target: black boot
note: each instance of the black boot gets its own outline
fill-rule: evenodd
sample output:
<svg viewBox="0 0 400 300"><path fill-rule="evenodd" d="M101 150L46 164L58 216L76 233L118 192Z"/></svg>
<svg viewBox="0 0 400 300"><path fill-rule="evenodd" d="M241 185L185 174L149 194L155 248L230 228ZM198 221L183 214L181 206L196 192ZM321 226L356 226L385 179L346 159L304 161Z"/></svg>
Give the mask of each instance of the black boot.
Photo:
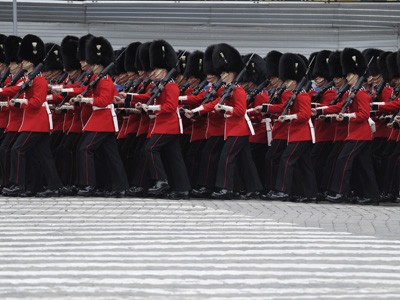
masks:
<svg viewBox="0 0 400 300"><path fill-rule="evenodd" d="M44 191L40 192L36 194L36 197L42 198L59 197L60 195L59 190L57 189L47 189Z"/></svg>
<svg viewBox="0 0 400 300"><path fill-rule="evenodd" d="M83 188L78 190L77 195L80 196L86 197L90 197L94 196L95 192L95 188L91 186L87 186Z"/></svg>
<svg viewBox="0 0 400 300"><path fill-rule="evenodd" d="M3 195L13 197L17 196L21 193L25 191L23 187L20 185L14 185L9 188L3 188Z"/></svg>
<svg viewBox="0 0 400 300"><path fill-rule="evenodd" d="M213 192L211 195L211 198L215 199L228 200L233 199L234 195L233 191L225 189L222 189L217 192Z"/></svg>
<svg viewBox="0 0 400 300"><path fill-rule="evenodd" d="M199 187L201 188L194 189L191 191L191 195L197 198L206 198L210 197L211 193L212 192L205 187Z"/></svg>
<svg viewBox="0 0 400 300"><path fill-rule="evenodd" d="M170 199L176 200L183 199L189 199L189 192L187 191L173 191L169 193L168 192L167 198Z"/></svg>
<svg viewBox="0 0 400 300"><path fill-rule="evenodd" d="M170 187L167 181L157 181L154 186L148 189L148 194L152 196L160 196L165 194L170 188Z"/></svg>

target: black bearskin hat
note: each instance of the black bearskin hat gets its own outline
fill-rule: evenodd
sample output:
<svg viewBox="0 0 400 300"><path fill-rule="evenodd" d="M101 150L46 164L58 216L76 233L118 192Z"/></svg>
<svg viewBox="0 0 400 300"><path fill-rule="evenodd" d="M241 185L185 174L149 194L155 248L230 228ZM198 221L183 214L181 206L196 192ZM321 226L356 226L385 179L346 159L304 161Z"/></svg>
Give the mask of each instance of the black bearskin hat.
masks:
<svg viewBox="0 0 400 300"><path fill-rule="evenodd" d="M244 64L241 56L237 49L236 49L230 45L223 43L216 45L213 52L213 63L216 69L219 73L226 72L232 72L239 73L244 68Z"/></svg>
<svg viewBox="0 0 400 300"><path fill-rule="evenodd" d="M11 62L20 62L18 55L19 48L21 44L22 39L21 38L16 36L10 35L4 41L4 43L5 63L9 64Z"/></svg>
<svg viewBox="0 0 400 300"><path fill-rule="evenodd" d="M156 40L151 43L149 50L150 64L151 69L165 69L168 71L175 67L178 63L178 59L175 51L169 43L164 40Z"/></svg>
<svg viewBox="0 0 400 300"><path fill-rule="evenodd" d="M312 70L312 78L321 77L329 81L331 78L328 65L329 57L331 53L331 51L325 50L321 50L316 56L314 60L314 66Z"/></svg>
<svg viewBox="0 0 400 300"><path fill-rule="evenodd" d="M119 55L127 48L125 47L121 48L121 49L114 51L115 57L115 64L114 71L115 75L119 75L125 73L126 73L125 67L124 67L126 51L119 57Z"/></svg>
<svg viewBox="0 0 400 300"><path fill-rule="evenodd" d="M337 78L346 77L346 76L343 71L342 64L341 66L341 61L340 56L341 58L341 52L339 51L334 51L336 52L332 52L329 57L328 62L329 73L331 78Z"/></svg>
<svg viewBox="0 0 400 300"><path fill-rule="evenodd" d="M204 80L205 76L204 72L203 74L203 69L204 53L200 51L194 51L189 55L186 67L184 73L184 77L188 78L192 76L201 80L200 81Z"/></svg>
<svg viewBox="0 0 400 300"><path fill-rule="evenodd" d="M266 67L267 71L266 77L270 79L273 77L279 77L279 61L282 55L282 53L278 51L274 50L273 50L269 52L264 59L266 63Z"/></svg>
<svg viewBox="0 0 400 300"><path fill-rule="evenodd" d="M188 62L188 59L191 53L188 51L182 50L178 50L176 53L177 57L179 61L178 70L177 68L178 73L183 75L187 66Z"/></svg>
<svg viewBox="0 0 400 300"><path fill-rule="evenodd" d="M398 67L397 52L393 52L393 53L388 54L386 58L386 63L388 70L389 76L389 80L395 79L400 77L399 69Z"/></svg>
<svg viewBox="0 0 400 300"><path fill-rule="evenodd" d="M374 76L380 75L381 73L381 71L378 64L379 58L383 51L378 49L377 49L370 48L363 51L363 54L367 63L372 59L372 60L369 66L368 74Z"/></svg>
<svg viewBox="0 0 400 300"><path fill-rule="evenodd" d="M366 62L364 57L360 51L356 49L352 48L345 48L341 53L341 63L343 70L343 71L346 75L350 73L353 73L358 75L361 76L364 74L366 67Z"/></svg>
<svg viewBox="0 0 400 300"><path fill-rule="evenodd" d="M148 42L141 44L138 48L136 55L135 62L135 66L137 70L142 71L149 71L151 70L150 63L149 51L151 43L152 42Z"/></svg>
<svg viewBox="0 0 400 300"><path fill-rule="evenodd" d="M125 56L124 67L127 72L137 72L137 70L135 66L135 63L136 55L138 51L138 49L141 44L140 42L134 42L130 44L129 44L125 53Z"/></svg>
<svg viewBox="0 0 400 300"><path fill-rule="evenodd" d="M378 66L380 70L381 75L382 73L383 78L386 82L389 81L389 72L388 67L386 63L387 56L393 52L388 51L386 52L382 52L379 57L378 62Z"/></svg>
<svg viewBox="0 0 400 300"><path fill-rule="evenodd" d="M48 53L48 55L47 59L44 64L44 71L64 70L63 69L63 65L61 57L61 48L60 46L53 43L46 43L45 46L46 53Z"/></svg>
<svg viewBox="0 0 400 300"><path fill-rule="evenodd" d="M303 58L302 59L299 55L292 53L286 53L282 55L282 56L279 63L279 76L283 81L290 80L294 80L298 82L303 78L306 72L307 67Z"/></svg>
<svg viewBox="0 0 400 300"><path fill-rule="evenodd" d="M246 71L241 81L244 82L252 82L256 84L257 85L261 84L262 82L266 80L267 69L266 68L266 64L262 57L256 54L254 54L249 64L246 69ZM247 63L247 62L250 58L252 54L248 54L243 57L243 61Z"/></svg>
<svg viewBox="0 0 400 300"><path fill-rule="evenodd" d="M92 38L94 36L90 34L89 34L82 36L79 40L78 44L77 59L80 61L85 61L86 59L86 47L88 40Z"/></svg>
<svg viewBox="0 0 400 300"><path fill-rule="evenodd" d="M0 34L0 63L4 63L5 61L4 42L4 41L6 38L6 36L2 34Z"/></svg>
<svg viewBox="0 0 400 300"><path fill-rule="evenodd" d="M25 35L21 42L21 44L19 50L19 54L20 60L25 60L30 62L34 64L35 66L42 62L45 57L46 53L45 52L45 46L42 40L37 36L30 34L26 35Z"/></svg>
<svg viewBox="0 0 400 300"><path fill-rule="evenodd" d="M101 65L104 67L108 66L112 61L113 63L114 55L113 49L108 40L103 37L93 37L89 39L86 45L86 62L90 65Z"/></svg>
<svg viewBox="0 0 400 300"><path fill-rule="evenodd" d="M65 36L61 43L61 55L65 70L67 71L80 70L81 66L77 57L79 38L75 36Z"/></svg>
<svg viewBox="0 0 400 300"><path fill-rule="evenodd" d="M388 69L389 73L389 80L395 79L400 77L399 67L397 65L397 52L391 52L393 53L389 53L386 57L386 65Z"/></svg>
<svg viewBox="0 0 400 300"><path fill-rule="evenodd" d="M208 46L204 53L203 70L206 75L212 75L219 76L219 74L217 70L215 68L213 64L212 56L216 45L211 45L209 46Z"/></svg>

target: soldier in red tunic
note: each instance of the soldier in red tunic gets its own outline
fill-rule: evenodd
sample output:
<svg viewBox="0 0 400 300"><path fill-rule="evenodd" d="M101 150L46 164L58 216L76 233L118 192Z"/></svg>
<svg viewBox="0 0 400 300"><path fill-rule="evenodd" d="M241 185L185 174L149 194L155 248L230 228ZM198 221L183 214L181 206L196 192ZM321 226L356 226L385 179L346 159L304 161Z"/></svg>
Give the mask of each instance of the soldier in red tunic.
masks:
<svg viewBox="0 0 400 300"><path fill-rule="evenodd" d="M28 153L34 153L40 164L40 170L36 170L36 177L43 175L47 186L46 190L37 194L40 197L59 196L59 189L62 185L58 175L50 149L49 135L52 121L50 111L46 101L47 89L47 80L39 74L33 78L31 86L26 89L24 98L11 99L10 106L20 106L23 110L23 120L19 130L20 134L14 144L11 150L11 171L10 177L14 186L2 190L7 195L17 195L25 190L27 179L26 173L27 169ZM26 69L28 74L33 71L38 64L42 62L45 56L45 49L43 41L38 37L30 34L25 36L22 40L19 51L19 55L22 60L22 68ZM0 91L0 95L5 94L11 91L15 93L19 91L20 86L13 86Z"/></svg>
<svg viewBox="0 0 400 300"><path fill-rule="evenodd" d="M78 195L83 196L93 196L97 185L98 185L95 168L95 153L101 150L103 161L100 162L107 165L110 177L108 176L111 188L107 196L114 197L123 197L128 186L126 175L118 150L114 133L119 131L117 120L114 109L114 96L118 93L111 78L107 75L99 80L95 86L90 97L79 95L75 98L76 102L84 103L91 108L92 112L87 122L83 128L83 134L78 149L78 165L82 189L78 191ZM99 75L102 70L112 62L113 58L113 50L111 45L104 37L93 37L87 42L86 49L86 61L91 69L93 70L94 76Z"/></svg>

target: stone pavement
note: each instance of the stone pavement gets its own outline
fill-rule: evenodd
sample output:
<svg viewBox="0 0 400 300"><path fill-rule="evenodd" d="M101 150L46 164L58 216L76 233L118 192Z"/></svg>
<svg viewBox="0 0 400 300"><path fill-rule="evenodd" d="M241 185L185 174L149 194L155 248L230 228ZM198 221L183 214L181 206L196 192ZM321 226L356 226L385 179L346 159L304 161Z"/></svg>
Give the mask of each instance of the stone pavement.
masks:
<svg viewBox="0 0 400 300"><path fill-rule="evenodd" d="M75 198L37 199L0 198L0 299L250 299L400 299L400 206L364 206L253 201L235 201L136 199Z"/></svg>

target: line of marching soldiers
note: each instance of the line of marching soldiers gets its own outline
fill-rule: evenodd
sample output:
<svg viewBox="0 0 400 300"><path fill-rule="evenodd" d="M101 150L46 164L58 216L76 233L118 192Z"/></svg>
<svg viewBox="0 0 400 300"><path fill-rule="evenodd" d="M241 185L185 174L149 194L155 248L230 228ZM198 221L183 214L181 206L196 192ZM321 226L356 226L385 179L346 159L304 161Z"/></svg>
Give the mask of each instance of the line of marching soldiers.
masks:
<svg viewBox="0 0 400 300"><path fill-rule="evenodd" d="M190 197L222 199L255 198L305 202L325 200L336 203L349 201L361 204L373 204L382 201L396 201L399 194L400 52L386 52L376 49L368 49L362 52L352 48L336 51L323 50L312 54L309 59L299 54L271 51L263 58L256 54L241 55L234 47L224 43L209 46L204 52L175 51L171 45L162 39L144 43L134 42L116 52L106 39L88 34L82 37L66 36L60 46L50 43L45 45L39 37L30 34L22 38L14 36L0 36L0 124L1 132L0 161L2 194L6 196L29 196L50 197L64 195L123 197L147 196L186 199Z"/></svg>

